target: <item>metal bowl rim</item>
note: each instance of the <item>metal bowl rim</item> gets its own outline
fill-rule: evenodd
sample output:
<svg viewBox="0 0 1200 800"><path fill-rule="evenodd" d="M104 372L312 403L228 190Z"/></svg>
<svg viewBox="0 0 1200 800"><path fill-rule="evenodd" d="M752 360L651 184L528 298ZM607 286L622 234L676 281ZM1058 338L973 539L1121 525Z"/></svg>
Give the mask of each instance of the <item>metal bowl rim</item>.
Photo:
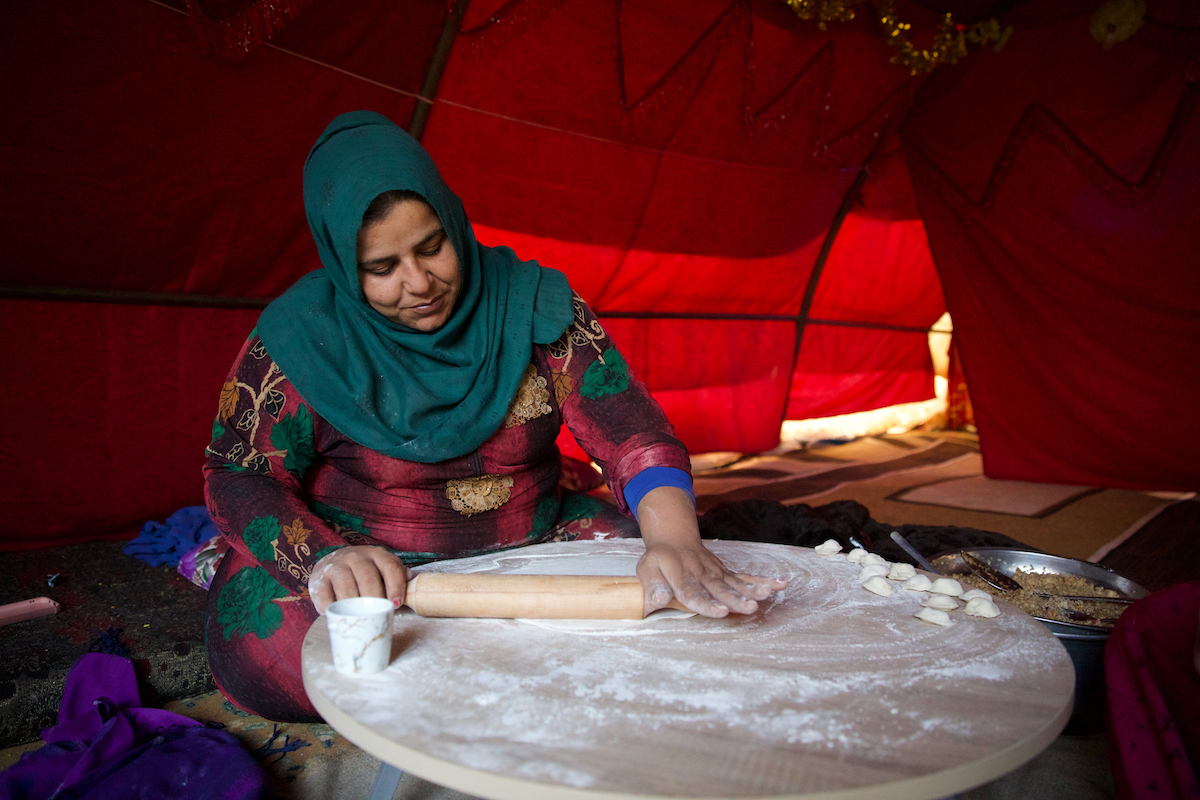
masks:
<svg viewBox="0 0 1200 800"><path fill-rule="evenodd" d="M1135 600L1150 595L1149 591L1136 582L1113 570L1094 563L1021 548L997 547L970 547L944 551L930 558L931 564L943 558L957 557L957 564L963 563L960 554L964 552L979 556L985 556L991 553L1011 555L1016 554L1025 554L1040 560L1046 560L1068 564L1082 564L1110 575L1129 585L1133 591L1113 586L1105 586L1127 597ZM1078 638L1107 638L1113 628L1070 622L1031 615L1048 626L1055 635L1069 636L1073 639ZM995 568L1005 573L1005 565L991 564ZM1090 577L1074 572L1060 573L1080 577ZM1066 629L1060 631L1058 627Z"/></svg>

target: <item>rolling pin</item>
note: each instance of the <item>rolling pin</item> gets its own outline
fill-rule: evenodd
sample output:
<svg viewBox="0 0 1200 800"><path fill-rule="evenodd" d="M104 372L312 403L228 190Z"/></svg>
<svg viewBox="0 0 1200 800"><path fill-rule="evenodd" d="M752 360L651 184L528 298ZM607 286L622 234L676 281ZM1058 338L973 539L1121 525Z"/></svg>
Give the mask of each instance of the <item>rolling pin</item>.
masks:
<svg viewBox="0 0 1200 800"><path fill-rule="evenodd" d="M644 592L639 579L631 576L587 576L420 573L408 583L404 604L423 617L457 617L557 619L644 619ZM686 610L685 606L673 599L667 607Z"/></svg>

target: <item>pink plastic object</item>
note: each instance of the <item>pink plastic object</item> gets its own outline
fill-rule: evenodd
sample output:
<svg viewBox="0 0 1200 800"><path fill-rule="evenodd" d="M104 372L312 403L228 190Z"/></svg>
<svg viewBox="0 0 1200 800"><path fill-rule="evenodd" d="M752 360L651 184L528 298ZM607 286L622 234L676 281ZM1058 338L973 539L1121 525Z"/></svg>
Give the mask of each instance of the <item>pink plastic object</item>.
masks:
<svg viewBox="0 0 1200 800"><path fill-rule="evenodd" d="M0 625L13 623L57 613L60 604L46 597L38 597L29 600L12 603L0 606Z"/></svg>

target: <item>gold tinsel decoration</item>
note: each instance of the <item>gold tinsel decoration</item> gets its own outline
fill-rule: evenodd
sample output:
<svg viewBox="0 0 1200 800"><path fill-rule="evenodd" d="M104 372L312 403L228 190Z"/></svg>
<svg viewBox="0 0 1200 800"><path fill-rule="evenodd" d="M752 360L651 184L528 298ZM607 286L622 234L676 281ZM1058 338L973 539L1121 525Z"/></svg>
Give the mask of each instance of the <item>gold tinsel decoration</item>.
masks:
<svg viewBox="0 0 1200 800"><path fill-rule="evenodd" d="M927 73L944 63L953 64L968 54L967 43L982 44L992 41L996 42L995 51L999 52L1012 33L1011 25L1001 29L998 22L992 18L968 27L955 24L950 13L944 14L929 49L917 49L912 43L909 33L911 25L896 19L893 0L879 0L879 18L889 42L897 51L890 62L909 68L912 74Z"/></svg>
<svg viewBox="0 0 1200 800"><path fill-rule="evenodd" d="M930 72L943 63L955 63L968 54L967 43L980 45L995 41L994 51L999 52L1013 32L1012 25L1002 28L994 17L970 26L956 24L950 13L943 14L929 49L918 49L912 42L910 24L896 18L894 0L878 0L876 9L879 22L883 28L888 42L897 52L891 59L892 63L908 68L913 75ZM785 0L798 17L806 20L816 18L820 29L825 30L827 21L849 21L856 16L852 7L859 0Z"/></svg>
<svg viewBox="0 0 1200 800"><path fill-rule="evenodd" d="M818 20L818 28L822 31L826 30L826 23L832 21L846 22L855 18L855 12L851 6L857 4L858 0L786 0L788 5L800 19L809 20L814 18Z"/></svg>

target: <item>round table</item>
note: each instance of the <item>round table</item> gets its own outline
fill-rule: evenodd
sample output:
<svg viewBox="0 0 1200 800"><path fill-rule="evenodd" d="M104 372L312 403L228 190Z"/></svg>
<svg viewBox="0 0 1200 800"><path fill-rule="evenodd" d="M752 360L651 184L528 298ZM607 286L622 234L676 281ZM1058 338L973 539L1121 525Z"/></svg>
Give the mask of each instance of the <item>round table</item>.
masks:
<svg viewBox="0 0 1200 800"><path fill-rule="evenodd" d="M927 594L903 590L882 598L861 588L858 567L843 556L821 557L808 548L714 540L705 544L735 571L788 578L789 586L750 616L658 620L622 630L561 631L523 620L421 618L407 611L396 614L392 661L383 673L353 678L334 671L324 617L315 621L303 645L304 681L310 699L331 726L381 761L441 785L495 800L612 798L941 798L997 778L1035 756L1060 733L1072 711L1074 672L1068 653L1042 624L1004 602L995 620L950 613L955 624L943 629L914 618ZM644 547L638 539L539 545L426 566L430 571L541 574L631 574Z"/></svg>

